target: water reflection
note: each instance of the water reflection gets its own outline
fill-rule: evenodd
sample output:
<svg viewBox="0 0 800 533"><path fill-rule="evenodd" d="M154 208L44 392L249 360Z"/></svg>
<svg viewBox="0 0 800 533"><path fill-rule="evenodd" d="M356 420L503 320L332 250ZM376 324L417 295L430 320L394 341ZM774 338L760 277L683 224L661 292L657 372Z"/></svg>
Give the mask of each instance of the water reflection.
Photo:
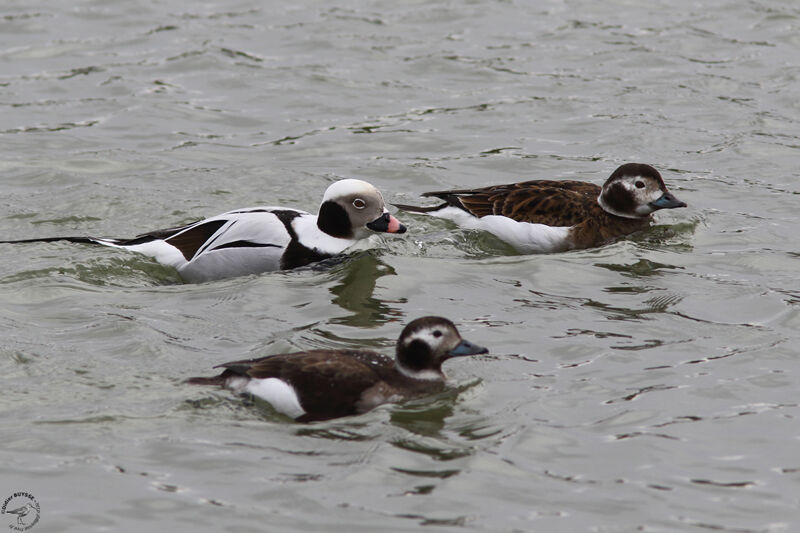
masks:
<svg viewBox="0 0 800 533"><path fill-rule="evenodd" d="M380 260L371 252L363 252L351 257L346 261L336 267L335 271L345 270L346 272L337 285L330 288L333 297L332 302L352 314L346 316L331 318L332 323L341 324L353 327L370 328L375 328L389 321L402 317L402 313L399 309L389 306L386 302L373 297L377 279L383 276L396 274L394 269ZM403 298L391 303L405 303Z"/></svg>
<svg viewBox="0 0 800 533"><path fill-rule="evenodd" d="M695 218L691 220L683 221L668 225L662 225L660 224L652 226L646 231L630 236L630 239L635 242L640 247L647 250L658 250L662 251L669 250L675 252L691 252L694 248L691 240L694 234L695 228L702 220Z"/></svg>
<svg viewBox="0 0 800 533"><path fill-rule="evenodd" d="M462 421L460 427L446 427L445 421L453 416L459 395L468 389L480 383L479 378L468 383L447 390L433 397L428 397L403 403L392 409L390 419L391 424L404 430L402 436L390 440L391 444L399 449L426 456L436 461L449 461L473 455L476 450L475 440L479 440L496 434L496 431L488 431L484 419L473 421ZM424 477L443 478L458 474L459 469L443 471L437 469L407 471L401 468L393 468L411 475Z"/></svg>
<svg viewBox="0 0 800 533"><path fill-rule="evenodd" d="M411 400L394 406L391 411L390 422L394 425L414 434L424 437L439 437L445 425L445 420L453 415L456 402L460 394L480 383L481 379L475 379L469 382L453 387L449 387L444 391L436 395Z"/></svg>
<svg viewBox="0 0 800 533"><path fill-rule="evenodd" d="M661 274L661 270L670 269L679 269L680 267L656 262L645 259L641 259L629 265L620 264L595 263L596 266L615 272L618 272L636 277L643 276L652 276L657 274Z"/></svg>
<svg viewBox="0 0 800 533"><path fill-rule="evenodd" d="M402 518L406 518L414 520L418 520L419 525L424 526L448 526L465 527L467 524L467 516L459 516L455 518L431 518L418 514L398 514L394 516Z"/></svg>
<svg viewBox="0 0 800 533"><path fill-rule="evenodd" d="M305 424L298 428L295 435L330 440L336 440L360 442L374 440L375 434L368 432L369 424L363 421L359 422L354 422L349 416L348 418L318 423Z"/></svg>
<svg viewBox="0 0 800 533"><path fill-rule="evenodd" d="M450 394L448 398L439 398L433 402L429 399L425 402L420 401L408 402L392 410L390 420L393 425L400 427L416 435L431 437L435 437L439 435L445 424L445 419L452 416L456 394Z"/></svg>
<svg viewBox="0 0 800 533"><path fill-rule="evenodd" d="M680 302L681 297L671 297L652 299L645 302L645 306L641 308L630 308L613 305L591 299L587 300L584 305L590 308L598 309L611 320L641 320L648 319L650 314L668 313L670 308L676 303Z"/></svg>
<svg viewBox="0 0 800 533"><path fill-rule="evenodd" d="M469 456L473 454L474 450L468 447L450 446L441 445L441 443L431 441L423 439L414 439L405 438L392 441L393 445L401 449L426 455L438 461L447 461L461 458Z"/></svg>
<svg viewBox="0 0 800 533"><path fill-rule="evenodd" d="M461 469L423 470L395 467L391 467L391 470L404 474L416 477L435 479L446 479L461 473Z"/></svg>

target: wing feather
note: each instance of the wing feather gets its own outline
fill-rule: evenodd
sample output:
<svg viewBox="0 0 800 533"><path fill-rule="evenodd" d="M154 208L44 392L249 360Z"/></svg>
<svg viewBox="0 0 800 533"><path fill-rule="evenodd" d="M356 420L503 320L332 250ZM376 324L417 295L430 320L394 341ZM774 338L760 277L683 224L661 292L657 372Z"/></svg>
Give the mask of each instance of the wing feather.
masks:
<svg viewBox="0 0 800 533"><path fill-rule="evenodd" d="M311 350L311 351L268 356L263 358L226 363L220 366L230 373L257 379L277 378L294 387L304 410L320 418L337 417L356 413L356 407L364 391L381 379L377 369L380 365L369 365L370 360L386 359L383 355L372 352L341 350Z"/></svg>
<svg viewBox="0 0 800 533"><path fill-rule="evenodd" d="M594 210L601 188L595 184L577 181L536 180L514 184L490 186L482 188L431 192L422 195L436 197L446 201L448 205L458 207L479 218L489 215L503 215L516 221L545 224L551 226L572 226L585 218L588 210Z"/></svg>

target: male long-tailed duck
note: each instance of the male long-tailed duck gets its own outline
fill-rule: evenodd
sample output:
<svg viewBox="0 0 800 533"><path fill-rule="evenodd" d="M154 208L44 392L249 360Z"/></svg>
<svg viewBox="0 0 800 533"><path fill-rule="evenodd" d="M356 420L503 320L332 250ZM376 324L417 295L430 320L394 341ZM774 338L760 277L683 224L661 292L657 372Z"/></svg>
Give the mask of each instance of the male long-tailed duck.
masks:
<svg viewBox="0 0 800 533"><path fill-rule="evenodd" d="M445 202L432 208L395 204L402 210L430 215L452 220L462 227L488 231L523 253L546 253L593 247L646 227L652 220L651 214L660 209L687 207L668 191L658 171L648 164L628 163L617 168L602 186L580 181L538 180L466 190L428 192L421 196L441 198Z"/></svg>
<svg viewBox="0 0 800 533"><path fill-rule="evenodd" d="M317 216L297 209L281 207L256 207L235 210L180 227L148 232L131 239L80 237L55 237L5 241L0 243L19 243L65 241L103 245L135 251L154 257L160 263L174 267L185 281L197 282L298 267L337 255L374 232L404 233L406 229L386 208L381 193L369 183L355 179L343 179L327 187Z"/></svg>
<svg viewBox="0 0 800 533"><path fill-rule="evenodd" d="M487 349L473 344L461 338L454 324L445 318L429 316L415 319L403 329L397 342L395 359L372 351L340 349L321 349L225 363L217 366L225 369L219 376L190 378L187 383L225 386L239 393L253 395L269 402L277 411L302 422L323 420L363 413L385 403L390 403L443 390L446 381L441 366L444 361L454 357L487 353Z"/></svg>

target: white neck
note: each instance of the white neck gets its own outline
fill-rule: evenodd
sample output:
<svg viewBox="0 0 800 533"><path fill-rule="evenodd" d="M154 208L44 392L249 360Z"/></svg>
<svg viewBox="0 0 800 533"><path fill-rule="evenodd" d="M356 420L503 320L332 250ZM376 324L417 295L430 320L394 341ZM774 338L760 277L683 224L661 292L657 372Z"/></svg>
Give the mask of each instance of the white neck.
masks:
<svg viewBox="0 0 800 533"><path fill-rule="evenodd" d="M291 223L292 227L297 235L299 243L311 249L315 249L321 252L334 255L340 253L357 242L357 239L347 239L334 237L323 232L317 226L317 217L312 215L303 215L295 218Z"/></svg>
<svg viewBox="0 0 800 533"><path fill-rule="evenodd" d="M395 366L400 373L412 379L428 381L444 381L444 375L439 371L428 369L416 371L406 368L397 362Z"/></svg>

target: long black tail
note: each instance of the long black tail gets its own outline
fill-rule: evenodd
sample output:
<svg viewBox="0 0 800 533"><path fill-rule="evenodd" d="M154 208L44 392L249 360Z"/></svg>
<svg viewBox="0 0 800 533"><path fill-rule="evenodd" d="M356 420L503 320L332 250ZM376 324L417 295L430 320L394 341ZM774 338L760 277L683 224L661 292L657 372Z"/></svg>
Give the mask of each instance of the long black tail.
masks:
<svg viewBox="0 0 800 533"><path fill-rule="evenodd" d="M18 244L42 242L53 242L64 241L76 243L100 245L104 243L99 239L88 237L48 237L44 238L37 238L14 240L0 240L0 244Z"/></svg>

